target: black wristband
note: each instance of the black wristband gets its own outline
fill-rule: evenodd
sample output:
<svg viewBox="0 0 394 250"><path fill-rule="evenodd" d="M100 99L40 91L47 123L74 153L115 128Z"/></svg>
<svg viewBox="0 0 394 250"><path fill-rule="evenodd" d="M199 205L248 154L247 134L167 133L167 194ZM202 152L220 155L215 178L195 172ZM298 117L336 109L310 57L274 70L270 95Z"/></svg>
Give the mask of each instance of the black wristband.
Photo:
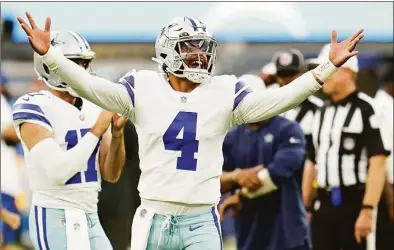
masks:
<svg viewBox="0 0 394 250"><path fill-rule="evenodd" d="M371 205L363 204L361 208L362 209L368 209L373 210L375 207Z"/></svg>

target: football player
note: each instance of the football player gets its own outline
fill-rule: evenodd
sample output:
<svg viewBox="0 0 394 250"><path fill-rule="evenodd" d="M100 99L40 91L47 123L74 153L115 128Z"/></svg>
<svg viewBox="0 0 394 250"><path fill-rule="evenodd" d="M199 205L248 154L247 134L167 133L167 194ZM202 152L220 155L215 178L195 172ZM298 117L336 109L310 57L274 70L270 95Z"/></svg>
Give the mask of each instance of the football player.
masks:
<svg viewBox="0 0 394 250"><path fill-rule="evenodd" d="M97 213L98 192L101 186L101 178L110 182L116 182L120 175L125 161L125 155L123 137L123 127L127 119L107 111L103 111L96 105L80 97L43 63L36 53L34 59L34 69L39 76L52 90L27 94L19 98L14 105L13 118L17 133L22 142L33 196L29 222L31 238L35 249L45 250L54 249L64 250L69 249L112 249L110 244L100 224ZM71 31L57 31L50 34L50 43L78 69L90 74L90 64L95 54L84 38ZM112 133L108 128L113 120Z"/></svg>
<svg viewBox="0 0 394 250"><path fill-rule="evenodd" d="M332 47L329 60L310 72L306 73L285 87L262 92L250 90L233 75L212 76L215 64L217 42L202 22L194 17L176 18L162 29L155 43L156 55L155 61L159 63L159 71L130 71L115 84L89 74L69 61L50 44L50 18L47 18L44 30L38 27L30 14L26 13L30 26L21 17L17 18L27 35L31 45L51 71L66 81L68 86L80 95L105 109L122 114L127 117L135 124L139 139L141 176L139 184L141 204L134 217L132 233L132 250L159 249L222 249L221 234L216 206L220 197L220 178L223 161L222 144L227 131L234 125L259 121L269 118L296 106L321 87L325 79L329 77L350 57L357 54L354 48L363 36L362 29L341 43L337 43L336 32L332 33Z"/></svg>

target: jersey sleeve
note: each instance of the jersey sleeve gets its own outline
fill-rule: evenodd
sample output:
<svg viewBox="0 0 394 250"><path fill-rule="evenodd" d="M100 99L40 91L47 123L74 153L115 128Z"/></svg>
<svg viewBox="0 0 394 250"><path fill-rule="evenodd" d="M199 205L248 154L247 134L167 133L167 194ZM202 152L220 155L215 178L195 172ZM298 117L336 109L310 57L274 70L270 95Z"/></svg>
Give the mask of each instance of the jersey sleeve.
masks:
<svg viewBox="0 0 394 250"><path fill-rule="evenodd" d="M283 87L275 89L271 89L260 91L251 91L245 87L237 87L238 83L235 85L236 93L234 100L233 113L233 119L235 124L252 123L261 121L267 119L291 109L295 107L305 100L309 96L320 89L321 85L315 80L311 72L307 72L289 84ZM243 86L248 85L246 81Z"/></svg>
<svg viewBox="0 0 394 250"><path fill-rule="evenodd" d="M13 106L13 112L12 116L14 125L19 134L19 126L24 123L32 123L40 125L52 132L53 131L52 126L47 116L44 111L43 107L48 100L49 102L49 97L44 94L38 93L32 93L34 94L29 94L22 96L17 100Z"/></svg>
<svg viewBox="0 0 394 250"><path fill-rule="evenodd" d="M133 121L135 121L134 108L135 110L135 81L137 74L138 73L134 70L132 70L125 75L119 79L118 84L123 86L126 89L129 96L129 99L131 103L132 109L128 109L132 112L128 112L128 116L127 117Z"/></svg>
<svg viewBox="0 0 394 250"><path fill-rule="evenodd" d="M122 114L123 116L130 117L133 113L134 107L131 98L131 94L127 86L121 84L117 84L102 78L98 77L92 75L81 67L69 60L59 51L55 48L51 47L47 53L41 57L42 60L48 67L52 71L62 78L77 94L91 102L103 108L103 109Z"/></svg>

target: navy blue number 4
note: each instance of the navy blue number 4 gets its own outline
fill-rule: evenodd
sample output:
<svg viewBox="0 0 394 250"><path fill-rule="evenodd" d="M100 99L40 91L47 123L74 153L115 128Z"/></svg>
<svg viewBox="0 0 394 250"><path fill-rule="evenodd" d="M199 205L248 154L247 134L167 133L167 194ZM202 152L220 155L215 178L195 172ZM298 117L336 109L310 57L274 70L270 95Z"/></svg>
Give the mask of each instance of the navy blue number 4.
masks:
<svg viewBox="0 0 394 250"><path fill-rule="evenodd" d="M85 178L85 182L96 182L98 181L98 177L96 167L96 157L98 150L99 146L99 142L95 148L90 157L88 160L88 165L87 169L84 173ZM65 141L67 142L67 150L68 150L74 147L78 142L77 131L75 130L71 130L69 131L68 131L65 137ZM82 183L81 172L79 172L69 179L66 183L66 185L71 184L77 184ZM81 135L82 137L91 129L81 129Z"/></svg>
<svg viewBox="0 0 394 250"><path fill-rule="evenodd" d="M197 113L193 112L186 112L181 111L177 115L171 124L168 128L163 137L164 145L166 150L181 151L181 156L177 160L177 169L184 170L192 171L196 171L197 167L197 159L194 158L194 154L198 152L199 141L196 140L197 118ZM183 135L181 140L177 138L178 134L183 130Z"/></svg>

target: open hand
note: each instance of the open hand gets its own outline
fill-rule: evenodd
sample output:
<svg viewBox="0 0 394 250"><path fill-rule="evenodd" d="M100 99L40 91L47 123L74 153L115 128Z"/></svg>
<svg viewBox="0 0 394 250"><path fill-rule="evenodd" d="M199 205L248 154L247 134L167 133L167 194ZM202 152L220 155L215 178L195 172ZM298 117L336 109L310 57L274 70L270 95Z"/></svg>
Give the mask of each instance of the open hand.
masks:
<svg viewBox="0 0 394 250"><path fill-rule="evenodd" d="M354 51L355 47L364 36L364 31L362 28L351 36L345 40L339 43L337 41L337 34L336 30L332 31L331 44L331 46L329 54L329 58L332 63L337 67L339 67L345 63L349 58L358 54L358 51Z"/></svg>
<svg viewBox="0 0 394 250"><path fill-rule="evenodd" d="M20 24L22 28L25 32L34 51L40 55L42 55L46 54L50 47L50 32L51 20L48 16L46 19L44 31L39 28L38 28L33 18L30 14L31 13L25 12L26 16L30 24L29 26L22 17L18 17L17 19Z"/></svg>

